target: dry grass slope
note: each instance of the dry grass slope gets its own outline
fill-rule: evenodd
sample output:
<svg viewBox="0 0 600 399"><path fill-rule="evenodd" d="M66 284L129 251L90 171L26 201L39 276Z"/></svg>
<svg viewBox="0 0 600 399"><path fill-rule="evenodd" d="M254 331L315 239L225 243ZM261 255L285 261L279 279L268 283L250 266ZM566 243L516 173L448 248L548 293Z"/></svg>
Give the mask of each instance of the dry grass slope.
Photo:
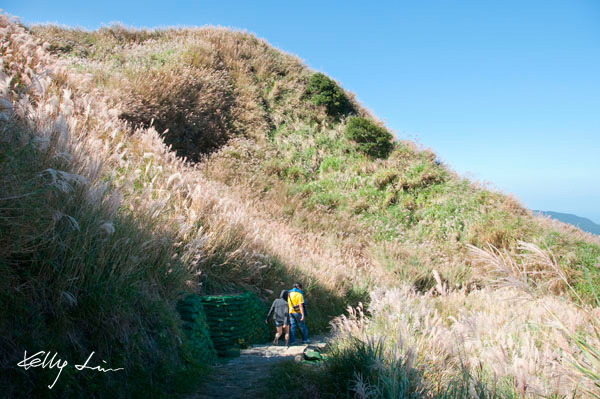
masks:
<svg viewBox="0 0 600 399"><path fill-rule="evenodd" d="M387 158L373 159L345 137L348 118L328 115L326 106L312 103L305 92L313 73L295 57L281 52L249 34L218 28L138 30L116 26L91 32L50 26L26 28L2 16L2 36L0 194L2 305L2 369L8 369L24 346L58 342L60 349L74 356L94 350L132 372L119 381L102 380L93 394L113 390L125 398L134 391L117 389L126 381L155 381L151 390L157 397L190 388L172 375L160 377L163 367L197 373L183 353L173 303L181 292L217 293L249 288L265 299L298 278L305 282L313 326L322 328L348 304L370 295L371 319L339 319L337 328L358 338L348 352L341 339L338 353L351 360L353 347L362 350L362 359L374 359L391 385L377 386L372 376L339 373L339 387L351 387L356 397L386 397L382 391L405 397L440 397L440 382L463 388L464 397L475 397L491 386L516 397L542 393L559 397L583 383L554 348L560 347L581 362L568 335L580 330L593 337L584 324L600 280L598 240L579 231L532 215L513 199L457 176L431 153L407 141L395 141ZM533 284L537 296L524 303L527 312L518 313L508 300ZM568 314L562 334L545 325L549 314L535 305L542 303L554 314ZM345 91L354 113L384 127ZM63 393L75 397L90 389L90 383L71 376L75 390ZM509 277L521 287L500 289L490 282ZM391 331L402 332L383 341L366 337ZM41 336L26 327L34 314ZM409 371L401 376L390 372L400 365ZM568 384L556 379L557 373L573 377ZM394 381L404 381L406 390L399 392ZM142 370L136 364L154 365Z"/></svg>

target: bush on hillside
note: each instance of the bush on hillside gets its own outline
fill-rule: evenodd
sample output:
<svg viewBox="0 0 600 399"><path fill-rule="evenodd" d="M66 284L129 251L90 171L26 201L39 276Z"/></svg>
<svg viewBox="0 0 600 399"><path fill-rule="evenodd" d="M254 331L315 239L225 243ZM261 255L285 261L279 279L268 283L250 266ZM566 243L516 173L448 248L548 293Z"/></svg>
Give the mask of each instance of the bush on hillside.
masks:
<svg viewBox="0 0 600 399"><path fill-rule="evenodd" d="M362 117L353 117L348 121L345 132L346 137L351 140L356 142L360 151L374 158L386 158L393 148L392 135L385 128L378 126L370 120Z"/></svg>
<svg viewBox="0 0 600 399"><path fill-rule="evenodd" d="M306 94L314 104L318 106L323 105L325 106L329 115L335 118L352 113L354 112L354 108L347 97L344 92L335 82L325 75L321 73L316 73L311 76L308 86L306 90Z"/></svg>

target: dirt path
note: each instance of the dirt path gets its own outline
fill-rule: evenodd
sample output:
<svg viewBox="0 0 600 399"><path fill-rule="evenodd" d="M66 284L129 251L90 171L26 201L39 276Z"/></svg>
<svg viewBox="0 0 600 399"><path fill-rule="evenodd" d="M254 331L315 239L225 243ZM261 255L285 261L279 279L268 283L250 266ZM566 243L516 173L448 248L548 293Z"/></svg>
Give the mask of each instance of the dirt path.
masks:
<svg viewBox="0 0 600 399"><path fill-rule="evenodd" d="M299 345L286 347L280 342L279 347L271 344L257 345L241 351L241 356L227 361L221 361L214 369L208 381L193 395L189 399L247 399L257 398L260 391L269 375L269 371L272 366L284 360L293 359L302 354L307 345ZM325 347L324 340L318 336L311 340L311 346Z"/></svg>

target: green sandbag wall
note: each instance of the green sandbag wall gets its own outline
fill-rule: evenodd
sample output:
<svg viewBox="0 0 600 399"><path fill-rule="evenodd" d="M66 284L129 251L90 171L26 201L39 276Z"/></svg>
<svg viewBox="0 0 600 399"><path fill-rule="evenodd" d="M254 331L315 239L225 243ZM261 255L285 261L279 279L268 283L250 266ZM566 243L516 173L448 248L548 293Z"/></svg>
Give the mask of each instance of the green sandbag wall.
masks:
<svg viewBox="0 0 600 399"><path fill-rule="evenodd" d="M216 352L210 336L210 333L202 303L201 296L190 294L176 304L176 308L180 315L183 321L182 327L189 340L191 348L191 355L193 359L203 364L212 364L216 359Z"/></svg>
<svg viewBox="0 0 600 399"><path fill-rule="evenodd" d="M263 343L269 340L269 331L268 326L264 321L268 311L266 305L255 295L250 292L240 294L207 296L201 297L202 304L206 315L211 337L215 348L220 355L226 355L228 349L245 346L256 343Z"/></svg>

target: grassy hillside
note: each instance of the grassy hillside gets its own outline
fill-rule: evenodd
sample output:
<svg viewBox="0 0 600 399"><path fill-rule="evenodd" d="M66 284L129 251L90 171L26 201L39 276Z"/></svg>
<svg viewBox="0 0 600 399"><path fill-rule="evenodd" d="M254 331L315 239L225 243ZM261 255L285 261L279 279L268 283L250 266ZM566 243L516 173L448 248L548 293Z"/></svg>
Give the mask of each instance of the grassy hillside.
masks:
<svg viewBox="0 0 600 399"><path fill-rule="evenodd" d="M350 359L362 349L371 351L369 335L403 331L380 348L411 347L410 381L406 398L436 392L432 384L454 383L467 374L467 398L471 381L485 387L498 375L504 390L517 396L522 376L532 376L532 385L540 392L557 395L575 385L557 385L549 365L556 361L566 371L566 358L536 357L546 330L524 337L531 346L507 346L502 370L493 370L494 356L465 365L454 343L437 350L441 340L451 341L474 320L499 335L474 335L475 348L496 348L503 336L521 337L502 314L511 309L488 306L508 297L497 281L509 281L505 269L539 296L574 300L584 309L595 301L594 289L600 282L598 238L533 215L512 198L457 176L431 152L404 140L393 140L383 125L334 82L250 34L218 28L135 30L117 26L90 32L50 26L22 27L2 16L2 123L0 218L2 226L0 272L2 283L2 385L46 395L47 374L30 382L33 374L13 367L23 350L56 350L75 359L94 350L112 366L125 367L128 372L90 381L74 375L62 395L76 397L84 393L162 397L193 388L184 375L201 373L198 365L183 356L185 345L173 306L183 292L218 293L250 289L266 300L296 280L304 281L310 312L309 329L322 330L349 305L370 301L370 318L336 319L341 339L350 331L353 340L340 339L337 359ZM362 376L331 363L327 381L313 385L324 393L333 386L360 397L359 382L367 393L379 376ZM387 349L378 352L382 373L400 367ZM580 330L586 320L583 313L574 318L571 327ZM519 365L530 360L534 365L523 375ZM464 352L474 358L485 351ZM137 389L139 383L150 387L145 392Z"/></svg>
<svg viewBox="0 0 600 399"><path fill-rule="evenodd" d="M356 269L369 269L367 274L360 272L358 282L368 278L388 282L407 279L425 290L433 287L432 270L436 269L451 286L478 283L464 254L466 243L482 247L489 244L515 252L519 240L536 241L554 251L563 267L572 271L595 265L594 249L586 244L589 238L573 230L566 233L554 226L536 219L511 197L490 191L457 176L428 150L419 149L409 141L395 141L386 157L374 157L360 150L360 145L345 136L347 122L355 116L374 118L332 81L333 88L320 81L314 83L315 74L294 57L280 52L248 34L213 28L157 31L133 31L118 27L91 32L39 26L34 32L50 44L49 49L74 68L89 75L95 87L109 95L122 119L141 126L153 125L178 154L196 163L205 177L234 188L242 199L260 202L270 218L282 221L304 232L326 236L317 245L328 249L343 248L345 264L356 265ZM327 90L336 92L347 104L329 109L327 103ZM205 114L212 114L221 121L206 120ZM577 248L575 256L568 256L572 248Z"/></svg>

